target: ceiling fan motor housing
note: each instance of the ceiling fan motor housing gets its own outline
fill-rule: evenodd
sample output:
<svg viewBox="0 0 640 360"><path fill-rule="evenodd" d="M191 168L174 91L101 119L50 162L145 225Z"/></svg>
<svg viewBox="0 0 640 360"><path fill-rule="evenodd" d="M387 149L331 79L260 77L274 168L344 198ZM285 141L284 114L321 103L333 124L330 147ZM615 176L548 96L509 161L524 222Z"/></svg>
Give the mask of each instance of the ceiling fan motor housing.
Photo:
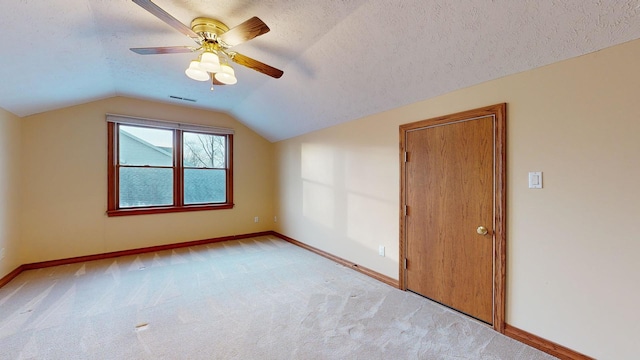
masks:
<svg viewBox="0 0 640 360"><path fill-rule="evenodd" d="M205 17L199 17L194 19L191 23L191 27L194 32L200 35L208 42L210 41L217 42L217 37L226 32L229 31L229 27L225 24L217 20Z"/></svg>

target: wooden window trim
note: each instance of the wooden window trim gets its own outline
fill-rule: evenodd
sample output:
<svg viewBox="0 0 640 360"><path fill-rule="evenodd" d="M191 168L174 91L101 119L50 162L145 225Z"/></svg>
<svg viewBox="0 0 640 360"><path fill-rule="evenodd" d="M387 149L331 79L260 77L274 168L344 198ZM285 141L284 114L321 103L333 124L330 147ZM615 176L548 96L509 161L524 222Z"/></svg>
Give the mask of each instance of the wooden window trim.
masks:
<svg viewBox="0 0 640 360"><path fill-rule="evenodd" d="M202 204L184 205L184 168L182 162L182 146L181 133L186 132L199 132L197 131L174 129L174 170L173 192L175 205L167 206L155 206L132 208L118 208L118 201L119 187L117 166L118 168L119 138L116 130L118 124L115 122L107 122L108 129L107 133L108 139L108 197L106 214L110 217L119 216L153 214L197 211L230 209L234 207L233 198L233 134L217 134L212 132L211 134L225 136L227 143L226 161L227 165L225 169L226 179L226 202L217 204ZM153 126L145 126L153 129Z"/></svg>

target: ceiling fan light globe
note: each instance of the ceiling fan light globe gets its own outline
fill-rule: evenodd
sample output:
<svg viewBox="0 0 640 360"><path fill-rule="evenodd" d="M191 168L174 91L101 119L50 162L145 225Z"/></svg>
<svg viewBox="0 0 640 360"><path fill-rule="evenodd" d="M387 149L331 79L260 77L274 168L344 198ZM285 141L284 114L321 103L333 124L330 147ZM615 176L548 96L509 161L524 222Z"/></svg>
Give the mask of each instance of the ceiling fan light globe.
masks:
<svg viewBox="0 0 640 360"><path fill-rule="evenodd" d="M215 73L220 71L221 69L219 57L215 53L206 51L201 55L199 64L200 68L210 73Z"/></svg>
<svg viewBox="0 0 640 360"><path fill-rule="evenodd" d="M209 74L204 70L200 67L200 63L196 60L193 60L185 71L185 74L190 78L197 81L205 81L209 80Z"/></svg>
<svg viewBox="0 0 640 360"><path fill-rule="evenodd" d="M227 85L232 85L237 83L237 78L235 77L235 73L232 67L226 64L221 65L221 70L214 75L216 80Z"/></svg>

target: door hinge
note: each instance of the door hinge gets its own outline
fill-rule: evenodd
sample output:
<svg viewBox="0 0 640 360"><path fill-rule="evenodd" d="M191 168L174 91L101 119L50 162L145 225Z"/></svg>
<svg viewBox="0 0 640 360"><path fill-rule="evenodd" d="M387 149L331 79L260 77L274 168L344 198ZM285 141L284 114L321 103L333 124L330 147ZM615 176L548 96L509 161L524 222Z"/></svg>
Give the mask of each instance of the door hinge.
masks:
<svg viewBox="0 0 640 360"><path fill-rule="evenodd" d="M408 262L407 258L404 258L404 265L403 263L404 269L408 269Z"/></svg>
<svg viewBox="0 0 640 360"><path fill-rule="evenodd" d="M404 162L408 162L408 152L405 151L404 154Z"/></svg>
<svg viewBox="0 0 640 360"><path fill-rule="evenodd" d="M403 208L404 214L404 216L408 216L408 206L406 205L404 205L404 210Z"/></svg>

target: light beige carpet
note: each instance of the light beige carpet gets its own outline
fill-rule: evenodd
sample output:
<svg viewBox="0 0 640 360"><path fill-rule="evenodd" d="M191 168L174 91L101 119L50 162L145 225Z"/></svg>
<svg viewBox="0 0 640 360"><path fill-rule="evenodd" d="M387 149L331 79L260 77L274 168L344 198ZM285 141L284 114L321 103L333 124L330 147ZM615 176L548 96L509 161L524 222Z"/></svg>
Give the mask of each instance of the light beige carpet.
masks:
<svg viewBox="0 0 640 360"><path fill-rule="evenodd" d="M146 254L26 271L0 290L0 359L553 359L552 357L497 333L484 325L414 294L396 289L274 237L260 237Z"/></svg>

